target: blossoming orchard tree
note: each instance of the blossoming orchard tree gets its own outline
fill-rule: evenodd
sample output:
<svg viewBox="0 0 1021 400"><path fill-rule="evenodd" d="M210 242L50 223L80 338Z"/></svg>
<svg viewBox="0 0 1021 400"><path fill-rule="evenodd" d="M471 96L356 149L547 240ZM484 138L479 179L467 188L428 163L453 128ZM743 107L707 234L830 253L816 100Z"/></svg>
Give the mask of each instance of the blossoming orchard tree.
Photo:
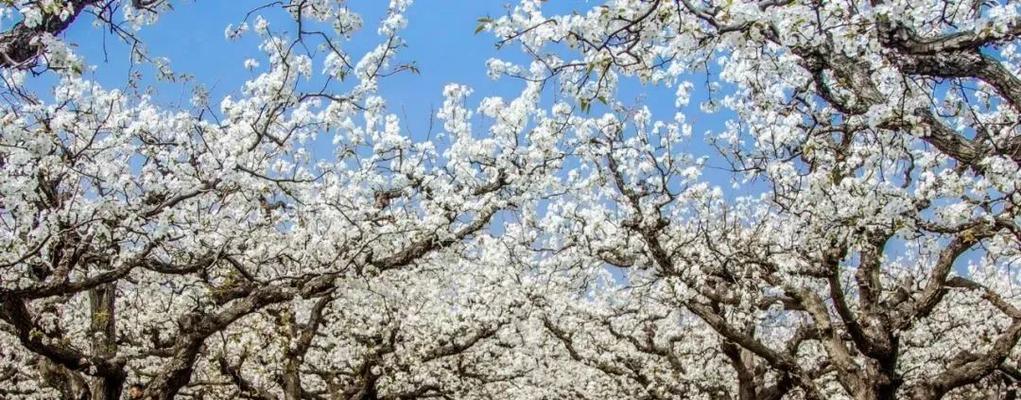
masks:
<svg viewBox="0 0 1021 400"><path fill-rule="evenodd" d="M249 398L264 399L924 399L1017 398L1021 382L1021 294L1015 269L1021 261L1021 78L1021 3L1005 1L610 0L565 13L556 2L521 0L499 16L479 18L479 31L494 33L498 47L523 50L530 62L489 60L489 74L522 80L517 96L474 99L470 87L451 83L436 114L440 132L415 135L381 95L380 80L417 69L400 59L409 0L390 0L376 30L378 45L357 53L351 37L366 23L344 0L290 0L239 6L239 22L226 28L227 39L253 38L262 44L247 62L253 78L215 103L200 89L189 105L170 103L146 90L181 77L141 39L177 2L170 0L0 0L0 374L0 399ZM126 48L131 72L120 90L89 77L94 67L65 30L90 22L112 33ZM623 99L630 81L677 91L668 118Z"/></svg>
<svg viewBox="0 0 1021 400"><path fill-rule="evenodd" d="M381 44L362 54L348 53L343 44L364 22L341 1L305 0L273 3L248 14L244 23L227 28L227 38L256 35L262 54L247 64L266 63L263 70L215 107L198 95L193 107L168 106L144 94L108 89L81 76L90 67L59 34L78 19L95 21L131 46L131 60L168 71L137 37L172 5L165 0L3 1L4 34L0 37L5 101L0 116L0 398L48 399L193 398L468 398L509 393L536 362L505 350L524 342L514 337L526 308L514 303L518 270L502 268L506 250L521 247L490 234L503 212L514 210L542 191L559 161L557 130L565 124L537 108L541 85L529 83L517 98L484 101L493 118L486 133L474 128L468 87L449 85L437 116L444 127L431 141L413 140L377 93L379 79L411 68L396 61L409 0L391 1L378 29ZM37 73L60 80L44 92L34 84ZM260 15L274 12L285 16L278 30Z"/></svg>
<svg viewBox="0 0 1021 400"><path fill-rule="evenodd" d="M559 107L610 111L594 126L572 123L571 139L578 145L565 165L578 166L562 177L562 195L552 201L541 225L550 268L587 268L598 272L605 263L629 271L624 286L574 305L549 310L548 331L561 340L571 359L637 386L630 395L641 398L845 398L864 399L1017 398L1021 317L1016 270L1021 259L1021 167L1021 84L1018 39L1021 34L1021 5L1010 1L821 1L611 0L571 14L548 13L542 1L525 0L503 17L479 21L507 45L522 45L573 98ZM618 87L629 80L676 89L677 116L658 123L643 106L631 107L616 100ZM737 190L728 193L701 177L707 166L726 166ZM686 150L704 139L719 152L702 155ZM709 93L697 112L686 106L698 89ZM493 61L498 73L520 75L512 64ZM714 118L726 122L708 130L694 122ZM691 130L708 131L705 136L691 137Z"/></svg>

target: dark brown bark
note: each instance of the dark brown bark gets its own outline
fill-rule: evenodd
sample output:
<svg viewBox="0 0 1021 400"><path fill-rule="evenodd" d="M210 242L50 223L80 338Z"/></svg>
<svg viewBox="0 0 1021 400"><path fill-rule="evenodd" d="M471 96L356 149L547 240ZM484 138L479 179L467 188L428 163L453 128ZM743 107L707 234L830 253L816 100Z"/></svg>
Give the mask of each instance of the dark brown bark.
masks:
<svg viewBox="0 0 1021 400"><path fill-rule="evenodd" d="M70 0L69 2L73 11L70 16L62 20L58 15L44 14L41 21L37 26L29 27L23 21L16 24L9 30L0 35L0 68L22 68L31 67L35 61L45 50L44 45L36 39L44 34L58 35L68 28L87 7L100 4L105 0Z"/></svg>
<svg viewBox="0 0 1021 400"><path fill-rule="evenodd" d="M81 352L68 346L59 344L59 340L50 340L38 332L44 332L36 325L32 316L24 301L18 298L6 297L0 299L0 318L12 326L22 346L35 353L46 357L54 363L74 371L86 371L95 368L95 376L106 377L113 379L124 379L126 375L123 362L110 360Z"/></svg>
<svg viewBox="0 0 1021 400"><path fill-rule="evenodd" d="M267 286L251 289L247 295L236 300L219 312L208 314L194 312L183 317L181 321L178 336L173 347L173 356L163 368L161 372L147 384L143 398L147 399L170 400L190 381L195 362L198 358L206 340L209 336L226 328L236 320L270 305L290 300L304 289L320 290L329 285L330 280L322 278L308 282L307 286L292 283Z"/></svg>
<svg viewBox="0 0 1021 400"><path fill-rule="evenodd" d="M90 327L92 338L92 350L94 355L107 359L112 359L117 355L116 330L116 312L115 308L116 290L116 283L109 283L90 291L89 296L91 316ZM121 395L126 376L118 374L98 378L93 386L93 399L98 400L119 400Z"/></svg>

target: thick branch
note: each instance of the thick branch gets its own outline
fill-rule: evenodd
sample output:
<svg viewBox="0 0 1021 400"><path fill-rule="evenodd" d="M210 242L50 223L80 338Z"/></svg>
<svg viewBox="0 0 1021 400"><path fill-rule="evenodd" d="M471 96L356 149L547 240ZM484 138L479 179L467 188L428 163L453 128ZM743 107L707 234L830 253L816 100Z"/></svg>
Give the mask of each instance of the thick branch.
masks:
<svg viewBox="0 0 1021 400"><path fill-rule="evenodd" d="M43 14L42 20L38 25L31 27L27 26L23 20L8 31L0 35L0 68L23 68L32 64L35 59L45 51L44 45L38 38L45 34L57 35L66 30L77 17L89 6L99 4L103 0L69 0L72 13L63 20L57 14Z"/></svg>

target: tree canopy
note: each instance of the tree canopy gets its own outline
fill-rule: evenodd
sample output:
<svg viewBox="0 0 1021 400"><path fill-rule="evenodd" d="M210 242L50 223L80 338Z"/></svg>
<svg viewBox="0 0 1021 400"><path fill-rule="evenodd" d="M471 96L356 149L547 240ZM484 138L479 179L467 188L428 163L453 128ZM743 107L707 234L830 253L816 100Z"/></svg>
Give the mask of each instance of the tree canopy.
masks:
<svg viewBox="0 0 1021 400"><path fill-rule="evenodd" d="M167 60L149 49L141 33L160 29L160 17L179 7L202 7L207 0L1 0L0 21L0 398L23 399L665 399L1016 399L1021 385L1021 282L1016 270L1021 264L1021 4L1013 1L619 0L579 3L566 12L543 0L516 0L502 15L478 17L476 37L520 55L479 65L494 79L518 84L515 96L499 96L455 82L444 87L433 134L417 136L379 88L391 75L424 73L403 58L407 9L430 1L390 0L378 22L362 18L360 6L343 0L291 0L237 5L239 23L225 27L226 41L252 37L259 43L245 63L253 75L233 94L213 99L198 81L191 102L169 101L146 89L183 84ZM128 50L105 61L82 57L68 27L89 23L108 32ZM672 92L673 112L667 116L624 94L629 84L649 93ZM88 72L128 64L122 86L111 87ZM360 52L351 36L375 23L375 44Z"/></svg>

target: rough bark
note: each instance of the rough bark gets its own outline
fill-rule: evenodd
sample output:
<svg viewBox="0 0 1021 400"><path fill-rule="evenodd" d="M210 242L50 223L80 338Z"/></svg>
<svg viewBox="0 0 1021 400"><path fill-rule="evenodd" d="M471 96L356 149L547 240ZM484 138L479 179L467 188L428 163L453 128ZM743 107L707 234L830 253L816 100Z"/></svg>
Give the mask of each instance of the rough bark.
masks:
<svg viewBox="0 0 1021 400"><path fill-rule="evenodd" d="M73 12L65 19L61 19L59 15L49 14L44 14L40 23L32 27L27 26L23 21L16 24L9 30L0 35L0 68L24 68L33 66L36 60L45 50L45 45L37 40L41 36L47 34L56 36L68 28L80 15L87 7L100 4L105 0L69 0Z"/></svg>

